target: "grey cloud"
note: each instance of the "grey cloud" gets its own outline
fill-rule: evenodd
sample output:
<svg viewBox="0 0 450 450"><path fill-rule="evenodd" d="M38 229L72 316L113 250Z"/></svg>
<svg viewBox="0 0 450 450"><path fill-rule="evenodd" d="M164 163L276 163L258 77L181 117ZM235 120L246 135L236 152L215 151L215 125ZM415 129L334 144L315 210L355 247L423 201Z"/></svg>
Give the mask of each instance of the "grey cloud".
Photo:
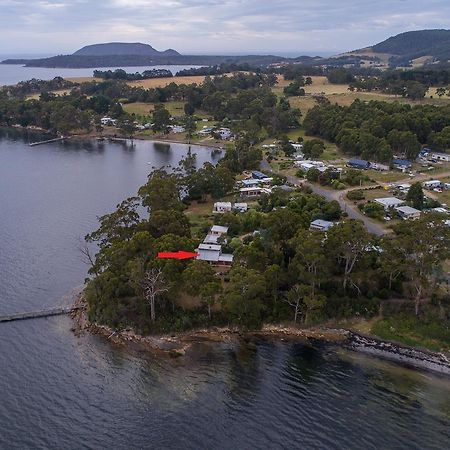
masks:
<svg viewBox="0 0 450 450"><path fill-rule="evenodd" d="M31 51L67 52L91 42L118 40L148 42L158 48L174 47L183 52L224 52L327 51L345 50L365 46L402 31L424 28L450 28L450 3L446 0L347 0L202 0L112 0L105 2L82 0L0 0L0 53Z"/></svg>

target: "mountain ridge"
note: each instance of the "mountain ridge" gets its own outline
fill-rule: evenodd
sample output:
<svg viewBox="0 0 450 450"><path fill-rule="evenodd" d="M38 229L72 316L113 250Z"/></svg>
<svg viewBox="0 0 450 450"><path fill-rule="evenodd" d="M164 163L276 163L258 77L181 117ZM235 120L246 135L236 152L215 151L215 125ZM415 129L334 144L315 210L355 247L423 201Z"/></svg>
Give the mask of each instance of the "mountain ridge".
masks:
<svg viewBox="0 0 450 450"><path fill-rule="evenodd" d="M150 45L138 42L134 43L114 42L106 43L92 44L83 47L72 54L74 56L121 56L125 55L142 56L179 56L180 53L172 49L168 49L164 51L159 51Z"/></svg>

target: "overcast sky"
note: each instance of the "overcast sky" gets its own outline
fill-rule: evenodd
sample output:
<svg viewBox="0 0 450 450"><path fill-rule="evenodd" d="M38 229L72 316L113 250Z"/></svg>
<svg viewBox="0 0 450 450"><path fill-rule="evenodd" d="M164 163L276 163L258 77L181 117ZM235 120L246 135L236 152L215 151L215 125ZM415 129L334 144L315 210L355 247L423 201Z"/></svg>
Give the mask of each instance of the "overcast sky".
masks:
<svg viewBox="0 0 450 450"><path fill-rule="evenodd" d="M335 53L368 46L400 32L428 28L450 28L450 0L105 0L0 0L0 54L37 53L70 53L87 44L116 41L149 43L159 50L173 48L183 53L275 53L286 52L299 54L319 52Z"/></svg>

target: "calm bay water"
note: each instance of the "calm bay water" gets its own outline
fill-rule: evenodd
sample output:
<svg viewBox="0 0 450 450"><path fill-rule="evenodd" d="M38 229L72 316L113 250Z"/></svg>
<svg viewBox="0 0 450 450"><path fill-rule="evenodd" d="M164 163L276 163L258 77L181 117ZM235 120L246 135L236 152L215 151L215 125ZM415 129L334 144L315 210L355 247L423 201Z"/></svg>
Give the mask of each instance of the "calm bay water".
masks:
<svg viewBox="0 0 450 450"><path fill-rule="evenodd" d="M76 77L91 77L95 68L68 69L62 68L43 68L27 67L20 65L12 65L0 64L0 85L11 85L16 84L21 81L25 81L33 78L45 80L49 80L59 76L67 78ZM161 68L169 70L175 75L178 71L198 66L175 65L169 66L160 65L158 66L121 67L117 67L97 68L100 70L114 70L118 68L122 68L130 73L140 72L141 73L146 70ZM4 59L0 55L0 61Z"/></svg>
<svg viewBox="0 0 450 450"><path fill-rule="evenodd" d="M282 449L445 449L450 441L450 383L448 379L399 367L388 363L320 344L311 347L300 344L258 341L254 343L199 345L191 358L160 360L145 354L125 352L94 336L75 337L71 331L71 320L65 316L31 321L0 324L0 449L162 449ZM158 145L148 142L137 142L135 146L94 142L55 144L33 147L18 132L0 130L0 314L38 309L68 302L67 293L84 281L85 269L77 249L79 238L96 227L96 217L109 211L126 196L133 195L146 178L150 165L176 164L187 151L184 145ZM193 146L199 164L213 159L210 150Z"/></svg>

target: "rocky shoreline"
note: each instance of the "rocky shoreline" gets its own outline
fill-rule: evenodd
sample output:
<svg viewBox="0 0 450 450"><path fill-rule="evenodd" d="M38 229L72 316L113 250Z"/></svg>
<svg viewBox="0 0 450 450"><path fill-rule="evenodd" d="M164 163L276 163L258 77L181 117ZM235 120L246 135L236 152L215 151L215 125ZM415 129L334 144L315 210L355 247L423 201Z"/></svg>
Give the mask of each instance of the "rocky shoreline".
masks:
<svg viewBox="0 0 450 450"><path fill-rule="evenodd" d="M265 325L261 330L250 332L243 332L237 328L219 327L152 336L143 336L130 329L117 331L107 326L90 322L87 317L87 306L80 296L74 304L78 309L72 315L74 323L72 330L78 336L84 333L89 333L102 337L117 346L130 348L151 353L156 356L177 357L188 356L194 345L200 343L221 343L236 344L243 340L248 340L254 338L301 342L312 345L314 341L320 341L340 346L346 349L389 360L406 366L450 376L450 355L404 346L398 343L384 341L371 336L365 336L346 329L320 328L302 329L280 325Z"/></svg>

